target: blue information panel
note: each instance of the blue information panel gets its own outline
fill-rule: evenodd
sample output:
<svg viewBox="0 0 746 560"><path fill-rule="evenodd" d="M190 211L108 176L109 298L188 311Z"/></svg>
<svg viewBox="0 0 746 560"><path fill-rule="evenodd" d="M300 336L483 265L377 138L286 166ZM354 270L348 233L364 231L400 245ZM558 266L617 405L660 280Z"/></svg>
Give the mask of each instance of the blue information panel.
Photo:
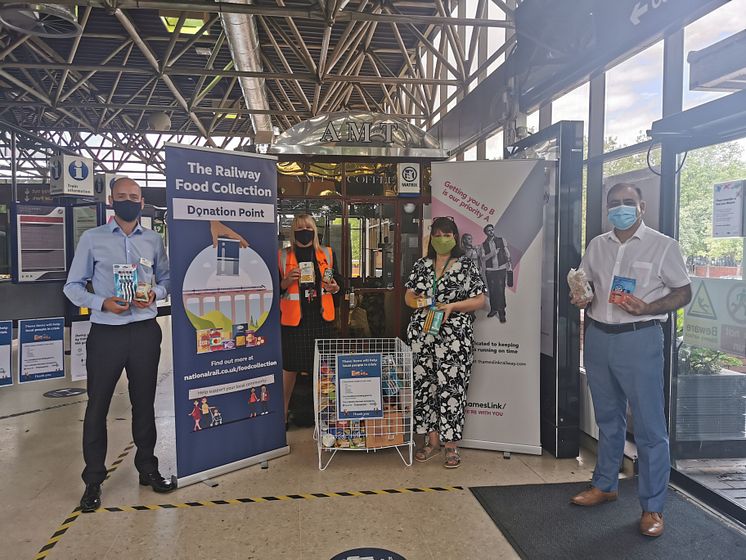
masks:
<svg viewBox="0 0 746 560"><path fill-rule="evenodd" d="M64 378L64 317L19 321L18 375L20 383L60 378Z"/></svg>
<svg viewBox="0 0 746 560"><path fill-rule="evenodd" d="M276 211L276 160L272 157L217 150L168 145L166 149L168 221L170 245L174 378L176 423L177 471L181 484L192 482L187 477L210 470L210 476L254 463L279 450L286 450L281 348L279 318Z"/></svg>
<svg viewBox="0 0 746 560"><path fill-rule="evenodd" d="M378 354L353 354L337 356L337 410L338 420L383 419L382 380L382 354Z"/></svg>
<svg viewBox="0 0 746 560"><path fill-rule="evenodd" d="M0 321L0 386L12 385L13 381L11 365L12 341L12 321Z"/></svg>

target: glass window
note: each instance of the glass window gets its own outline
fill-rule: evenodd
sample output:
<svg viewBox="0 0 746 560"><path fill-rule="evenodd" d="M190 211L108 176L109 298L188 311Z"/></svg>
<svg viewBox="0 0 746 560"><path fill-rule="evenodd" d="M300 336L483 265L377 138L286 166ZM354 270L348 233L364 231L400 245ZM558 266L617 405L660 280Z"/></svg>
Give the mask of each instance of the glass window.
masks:
<svg viewBox="0 0 746 560"><path fill-rule="evenodd" d="M488 160L503 159L503 130L499 130L486 140L486 157Z"/></svg>
<svg viewBox="0 0 746 560"><path fill-rule="evenodd" d="M689 87L690 66L686 59L691 52L703 49L719 41L744 29L744 20L743 16L746 12L746 0L732 0L689 25L684 29L684 66L684 91L683 104L685 110L728 94L730 92L704 91L691 91Z"/></svg>
<svg viewBox="0 0 746 560"><path fill-rule="evenodd" d="M587 134L587 126L589 111L589 104L590 84L587 82L552 102L552 124L565 120L572 120L584 122L584 134Z"/></svg>
<svg viewBox="0 0 746 560"><path fill-rule="evenodd" d="M464 161L472 161L477 159L477 149L476 145L475 145L465 151L464 154Z"/></svg>
<svg viewBox="0 0 746 560"><path fill-rule="evenodd" d="M397 192L397 164L359 163L346 163L345 170L346 193L350 196L396 196Z"/></svg>
<svg viewBox="0 0 746 560"><path fill-rule="evenodd" d="M650 128L651 124L662 117L663 42L659 42L608 71L606 75L606 105L605 136L611 138L615 147L622 147L632 145L647 139L645 131Z"/></svg>
<svg viewBox="0 0 746 560"><path fill-rule="evenodd" d="M10 204L4 200L0 204L0 280L6 280L10 278L11 269L10 256L11 252L10 239ZM0 188L9 190L9 185L0 185Z"/></svg>
<svg viewBox="0 0 746 560"><path fill-rule="evenodd" d="M394 284L395 207L392 203L380 204L363 203L349 205L350 255L347 274L353 286L365 288L392 288Z"/></svg>
<svg viewBox="0 0 746 560"><path fill-rule="evenodd" d="M539 131L539 111L535 111L527 116L526 123L527 129L530 134L533 134Z"/></svg>
<svg viewBox="0 0 746 560"><path fill-rule="evenodd" d="M341 193L342 179L342 165L337 163L301 162L279 162L277 166L278 170L278 190L280 195L285 196L334 196Z"/></svg>

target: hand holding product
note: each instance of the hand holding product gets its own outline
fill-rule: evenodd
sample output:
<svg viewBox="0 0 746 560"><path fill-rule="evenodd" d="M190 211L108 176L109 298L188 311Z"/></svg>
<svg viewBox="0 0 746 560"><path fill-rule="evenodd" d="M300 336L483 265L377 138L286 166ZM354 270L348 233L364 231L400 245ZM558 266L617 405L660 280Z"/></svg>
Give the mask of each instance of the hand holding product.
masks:
<svg viewBox="0 0 746 560"><path fill-rule="evenodd" d="M584 304L586 305L593 300L594 294L589 282L583 269L570 269L567 276L567 281L575 304Z"/></svg>

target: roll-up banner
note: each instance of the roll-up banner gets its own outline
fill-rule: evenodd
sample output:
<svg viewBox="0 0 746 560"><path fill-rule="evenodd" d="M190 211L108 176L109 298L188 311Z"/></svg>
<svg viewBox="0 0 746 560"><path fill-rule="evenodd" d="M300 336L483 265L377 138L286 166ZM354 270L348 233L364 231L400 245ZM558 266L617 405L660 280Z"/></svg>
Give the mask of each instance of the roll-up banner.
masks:
<svg viewBox="0 0 746 560"><path fill-rule="evenodd" d="M210 149L166 145L168 221L171 282L177 473L180 487L289 453L285 432L277 268L276 165L274 157ZM255 405L261 399L261 412Z"/></svg>
<svg viewBox="0 0 746 560"><path fill-rule="evenodd" d="M540 320L542 264L542 235L545 173L543 163L533 160L509 160L505 161L445 162L432 164L432 217L452 216L457 224L465 254L474 259L488 288L486 308L476 311L474 359L467 395L466 420L462 445L467 447L536 454L541 454L539 390Z"/></svg>
<svg viewBox="0 0 746 560"><path fill-rule="evenodd" d="M12 345L12 321L0 321L0 387L13 384L13 380L11 363Z"/></svg>

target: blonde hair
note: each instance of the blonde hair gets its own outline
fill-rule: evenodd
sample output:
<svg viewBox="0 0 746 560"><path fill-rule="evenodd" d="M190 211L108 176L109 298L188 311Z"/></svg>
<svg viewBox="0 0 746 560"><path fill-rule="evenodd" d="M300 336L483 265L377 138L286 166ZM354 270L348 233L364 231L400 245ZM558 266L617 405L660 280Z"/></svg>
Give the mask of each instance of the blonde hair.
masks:
<svg viewBox="0 0 746 560"><path fill-rule="evenodd" d="M292 243L291 247L294 251L297 246L297 243L295 237L295 230L300 227L304 227L310 225L314 233L313 246L316 251L320 251L321 249L318 237L318 233L317 226L313 217L309 214L304 214L295 215L291 227L291 239Z"/></svg>

